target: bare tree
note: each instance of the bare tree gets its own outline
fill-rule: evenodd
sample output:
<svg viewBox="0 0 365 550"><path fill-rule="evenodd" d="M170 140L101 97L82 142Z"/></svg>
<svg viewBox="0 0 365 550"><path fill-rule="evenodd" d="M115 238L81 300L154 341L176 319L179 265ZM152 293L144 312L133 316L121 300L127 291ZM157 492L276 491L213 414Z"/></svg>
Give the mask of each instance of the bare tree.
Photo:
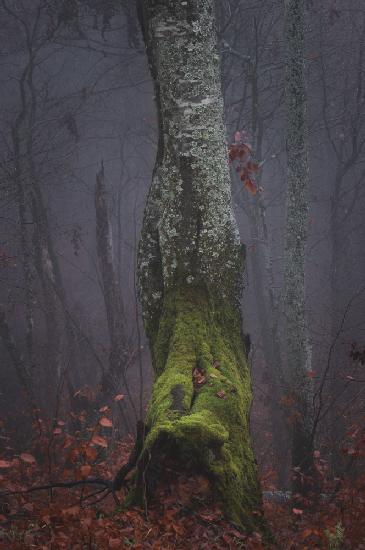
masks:
<svg viewBox="0 0 365 550"><path fill-rule="evenodd" d="M99 268L101 275L102 290L104 301L110 342L109 367L103 374L101 382L102 392L105 397L109 398L118 391L122 382L127 392L134 415L136 421L138 416L135 404L130 391L126 375L127 366L130 361L130 355L129 344L127 340L126 322L119 283L116 274L112 232L104 173L104 168L103 164L96 177L95 196L96 228L96 244Z"/></svg>
<svg viewBox="0 0 365 550"><path fill-rule="evenodd" d="M306 105L306 95L304 69L304 3L300 0L285 0L286 81L285 86L287 118L286 148L287 152L287 201L284 296L285 303L284 307L287 347L287 358L290 381L290 389L294 407L292 430L292 465L296 472L295 487L298 492L308 489L308 480L313 474L313 442L312 438L313 416L313 392L312 383L309 373L311 369L311 349L308 337L305 301L305 249L307 236L308 190L308 179Z"/></svg>

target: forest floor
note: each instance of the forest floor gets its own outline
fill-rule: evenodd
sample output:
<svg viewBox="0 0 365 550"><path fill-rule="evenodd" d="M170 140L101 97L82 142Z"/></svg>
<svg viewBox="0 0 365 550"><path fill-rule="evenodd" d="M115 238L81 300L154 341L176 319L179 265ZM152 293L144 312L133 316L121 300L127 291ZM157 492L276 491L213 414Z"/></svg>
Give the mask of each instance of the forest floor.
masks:
<svg viewBox="0 0 365 550"><path fill-rule="evenodd" d="M163 483L155 491L154 498L147 510L123 507L123 498L128 490L128 484L118 495L119 502L101 486L96 485L56 488L25 493L20 492L39 485L99 478L112 480L118 468L127 461L133 446L133 439L129 437L119 442L106 434L113 427L105 407L96 427L87 429L88 437L72 436L66 433L66 423L61 421L53 424L51 433L42 429L29 452L16 453L9 444L0 458L0 476L1 490L21 493L0 498L0 550L32 549L51 550L65 549L69 550L138 549L170 550L199 549L248 549L275 548L282 550L306 549L353 550L365 550L365 477L327 483L326 493L336 487L336 493L324 499L308 500L294 507L290 500L280 502L264 499L264 512L276 543L265 547L258 532L248 537L227 521L218 506L212 501L210 484L203 476L184 474L177 476L166 468ZM264 478L262 483L264 491L274 491L274 486Z"/></svg>

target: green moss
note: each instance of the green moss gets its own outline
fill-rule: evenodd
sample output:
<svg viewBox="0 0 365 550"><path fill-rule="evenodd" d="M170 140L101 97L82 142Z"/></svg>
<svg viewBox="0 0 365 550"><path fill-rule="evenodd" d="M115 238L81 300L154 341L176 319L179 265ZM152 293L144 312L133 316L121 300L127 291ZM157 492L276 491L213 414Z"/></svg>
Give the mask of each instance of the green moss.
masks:
<svg viewBox="0 0 365 550"><path fill-rule="evenodd" d="M152 344L153 363L157 375L147 416L148 435L145 441L142 456L165 455L173 451L184 463L189 462L203 469L211 479L217 497L223 504L224 509L231 520L250 531L259 528L260 516L253 513L261 508L261 499L254 458L250 441L248 416L252 397L250 377L242 342L240 313L234 306L213 299L205 289L182 285L176 290L170 290L165 296L160 325ZM204 372L207 382L194 389L192 372L197 367Z"/></svg>

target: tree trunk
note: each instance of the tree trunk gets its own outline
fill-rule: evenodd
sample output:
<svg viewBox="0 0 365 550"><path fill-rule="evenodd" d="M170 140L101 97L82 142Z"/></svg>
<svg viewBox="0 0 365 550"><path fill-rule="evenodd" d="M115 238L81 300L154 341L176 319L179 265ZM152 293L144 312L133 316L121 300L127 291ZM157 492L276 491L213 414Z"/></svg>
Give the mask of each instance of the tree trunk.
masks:
<svg viewBox="0 0 365 550"><path fill-rule="evenodd" d="M294 490L303 492L308 485L302 482L313 475L313 443L312 439L313 417L313 392L311 380L308 375L311 368L311 350L308 339L305 306L305 247L307 234L306 230L308 206L307 198L308 180L306 115L306 95L304 73L304 4L301 0L285 0L286 27L285 31L286 49L286 80L287 134L286 146L287 152L287 203L286 226L285 277L285 305L284 312L286 320L287 354L291 391L294 404L292 419L292 464L295 471L300 473L294 480Z"/></svg>
<svg viewBox="0 0 365 550"><path fill-rule="evenodd" d="M114 265L113 240L104 174L103 163L96 177L95 196L96 236L96 245L99 269L101 276L101 284L105 307L110 342L109 369L103 373L101 383L102 397L108 400L114 395L119 392L123 383L129 399L136 422L138 415L128 383L126 369L128 360L126 336L124 321L124 311L122 297L119 283ZM125 412L121 405L120 410L122 414L124 425L129 425Z"/></svg>
<svg viewBox="0 0 365 550"><path fill-rule="evenodd" d="M238 524L252 530L262 523L260 515L251 513L261 508L261 496L249 434L249 411L252 397L250 375L247 365L242 335L239 303L242 287L243 251L231 206L231 194L220 80L219 58L216 46L213 0L191 0L184 2L146 0L140 4L141 21L154 83L159 122L159 140L156 164L145 211L138 261L139 288L146 331L149 338L156 378L146 420L146 437L139 463L140 477L148 494L152 492L156 467L163 457L173 457L179 464L202 469L214 483L214 489L228 516ZM199 373L200 385L193 378Z"/></svg>

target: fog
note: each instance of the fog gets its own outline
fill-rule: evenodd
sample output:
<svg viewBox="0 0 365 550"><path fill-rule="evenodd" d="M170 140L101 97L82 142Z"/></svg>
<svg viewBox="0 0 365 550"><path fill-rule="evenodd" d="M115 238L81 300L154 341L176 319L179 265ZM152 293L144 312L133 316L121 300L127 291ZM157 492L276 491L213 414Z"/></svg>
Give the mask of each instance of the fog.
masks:
<svg viewBox="0 0 365 550"><path fill-rule="evenodd" d="M151 74L133 2L74 2L2 0L0 7L1 140L0 145L0 297L2 320L0 339L0 425L12 449L19 453L31 444L32 405L44 419L61 418L72 426L72 411L86 410L91 419L102 405L112 406L116 438L135 434L136 422L147 407L154 376L138 298L136 274L137 251L145 204L155 161L158 139L158 125ZM350 354L363 351L365 335L365 184L365 11L362 0L307 2L305 15L308 162L309 166L308 229L305 264L306 312L313 361L308 375L314 384L315 445L335 475L346 470L348 429L364 416L364 365ZM255 193L251 193L240 180L235 162L231 163L233 204L246 254L242 311L244 332L250 334L249 362L253 380L254 401L251 413L251 431L260 472L282 490L290 489L290 394L285 349L285 316L283 296L286 190L285 46L283 42L284 6L277 0L222 1L217 1L217 26L227 133L227 151L238 133L249 146L258 169L254 175ZM120 293L121 328L119 334L117 370L111 365L112 345L102 267L98 258L95 201L96 178L103 165L107 200L114 274ZM276 377L278 360L284 377ZM112 400L119 394L126 396L119 403Z"/></svg>

